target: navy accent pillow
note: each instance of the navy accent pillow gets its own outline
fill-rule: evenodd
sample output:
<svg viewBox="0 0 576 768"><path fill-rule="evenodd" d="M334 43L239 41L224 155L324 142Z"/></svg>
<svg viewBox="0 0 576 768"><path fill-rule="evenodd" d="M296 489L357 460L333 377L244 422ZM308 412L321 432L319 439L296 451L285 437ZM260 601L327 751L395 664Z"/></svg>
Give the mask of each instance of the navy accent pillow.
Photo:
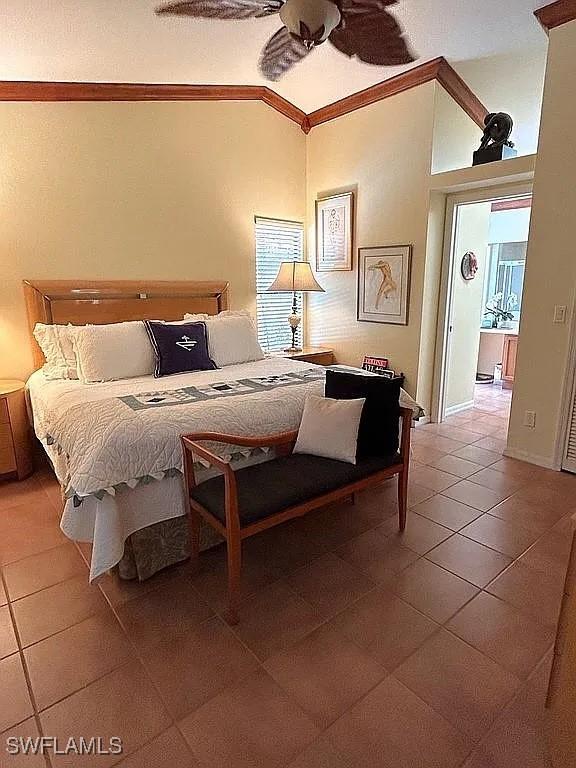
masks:
<svg viewBox="0 0 576 768"><path fill-rule="evenodd" d="M156 361L154 376L159 377L185 372L216 369L217 367L209 356L206 327L204 322L195 322L179 324L169 324L157 321L146 320L145 325L155 353Z"/></svg>
<svg viewBox="0 0 576 768"><path fill-rule="evenodd" d="M401 379L388 379L381 376L370 376L327 369L326 375L325 397L340 399L366 398L359 427L357 455L358 459L372 456L387 456L397 453L399 446L399 426L400 408L399 403Z"/></svg>

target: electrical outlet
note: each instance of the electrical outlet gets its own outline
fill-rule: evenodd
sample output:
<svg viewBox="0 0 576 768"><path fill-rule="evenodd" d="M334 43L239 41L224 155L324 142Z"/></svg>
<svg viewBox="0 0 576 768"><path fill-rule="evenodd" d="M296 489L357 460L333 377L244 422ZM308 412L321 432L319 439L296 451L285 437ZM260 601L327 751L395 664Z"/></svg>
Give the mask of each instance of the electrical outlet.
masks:
<svg viewBox="0 0 576 768"><path fill-rule="evenodd" d="M535 428L536 424L536 412L531 410L526 410L524 417L524 426L531 428Z"/></svg>
<svg viewBox="0 0 576 768"><path fill-rule="evenodd" d="M554 309L554 313L553 322L555 323L562 324L566 322L566 315L567 307L562 305L556 305Z"/></svg>

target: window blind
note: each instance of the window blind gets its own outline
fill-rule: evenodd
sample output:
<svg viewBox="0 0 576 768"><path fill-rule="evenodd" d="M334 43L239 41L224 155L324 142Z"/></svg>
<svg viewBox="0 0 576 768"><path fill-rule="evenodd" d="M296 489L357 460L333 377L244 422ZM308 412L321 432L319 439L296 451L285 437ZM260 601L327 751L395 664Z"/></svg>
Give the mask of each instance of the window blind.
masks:
<svg viewBox="0 0 576 768"><path fill-rule="evenodd" d="M257 313L259 342L265 351L278 351L291 345L291 333L288 320L292 307L292 293L270 293L266 291L276 277L282 261L303 261L303 223L256 217L255 222ZM297 301L300 312L302 307L302 294L297 292ZM301 328L299 326L295 340L300 343Z"/></svg>

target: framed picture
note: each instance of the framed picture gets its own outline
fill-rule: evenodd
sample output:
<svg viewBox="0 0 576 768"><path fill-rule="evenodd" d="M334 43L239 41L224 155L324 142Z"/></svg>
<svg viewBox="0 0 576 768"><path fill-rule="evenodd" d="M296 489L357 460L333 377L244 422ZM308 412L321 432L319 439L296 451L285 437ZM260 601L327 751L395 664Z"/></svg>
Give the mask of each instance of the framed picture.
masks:
<svg viewBox="0 0 576 768"><path fill-rule="evenodd" d="M408 325L408 312L412 245L395 246L360 248L358 252L358 276L357 319L361 321Z"/></svg>
<svg viewBox="0 0 576 768"><path fill-rule="evenodd" d="M350 271L352 267L352 245L354 197L353 191L339 195L322 199L316 201L316 271Z"/></svg>

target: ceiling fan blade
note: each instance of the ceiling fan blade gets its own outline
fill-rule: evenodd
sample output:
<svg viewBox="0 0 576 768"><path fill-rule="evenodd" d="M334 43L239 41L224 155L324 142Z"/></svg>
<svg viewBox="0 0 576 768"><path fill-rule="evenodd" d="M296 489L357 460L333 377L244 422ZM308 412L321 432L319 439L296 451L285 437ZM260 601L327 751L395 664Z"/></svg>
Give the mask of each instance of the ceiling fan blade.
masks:
<svg viewBox="0 0 576 768"><path fill-rule="evenodd" d="M276 81L295 64L309 54L311 49L304 44L302 40L292 35L286 27L282 27L272 36L263 49L259 63L260 72L269 80Z"/></svg>
<svg viewBox="0 0 576 768"><path fill-rule="evenodd" d="M178 15L199 18L234 19L242 19L264 17L278 12L283 4L283 0L188 0L180 2L173 2L159 7L155 12L160 15Z"/></svg>
<svg viewBox="0 0 576 768"><path fill-rule="evenodd" d="M416 59L410 50L402 29L395 17L386 10L386 6L395 4L396 0L341 0L342 23L331 34L328 39L337 49L349 57L356 56L361 60L368 63L387 66L406 64Z"/></svg>

